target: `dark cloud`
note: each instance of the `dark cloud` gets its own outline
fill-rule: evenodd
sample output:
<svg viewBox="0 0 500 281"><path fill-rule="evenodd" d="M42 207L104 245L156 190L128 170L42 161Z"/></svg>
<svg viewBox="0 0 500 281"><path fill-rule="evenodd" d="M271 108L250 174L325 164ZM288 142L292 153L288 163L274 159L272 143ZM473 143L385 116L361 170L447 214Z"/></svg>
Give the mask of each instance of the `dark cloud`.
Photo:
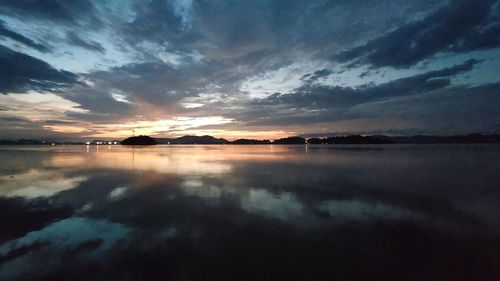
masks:
<svg viewBox="0 0 500 281"><path fill-rule="evenodd" d="M0 121L5 122L24 122L28 121L27 119L18 117L0 117Z"/></svg>
<svg viewBox="0 0 500 281"><path fill-rule="evenodd" d="M462 52L499 47L500 38L498 31L500 27L500 21L496 18L491 16L492 7L495 1L489 0L482 1L462 0L454 0L444 7L421 20L411 22L362 45L340 53L333 57L341 62L354 61L354 64L367 63L377 67L387 66L398 67L408 67L439 52Z"/></svg>
<svg viewBox="0 0 500 281"><path fill-rule="evenodd" d="M301 80L303 80L307 82L308 83L312 83L316 81L321 78L325 78L332 74L332 71L327 69L321 69L323 70L318 70L313 73L304 75Z"/></svg>
<svg viewBox="0 0 500 281"><path fill-rule="evenodd" d="M80 37L80 36L73 32L68 32L66 35L67 42L73 45L93 51L99 52L101 53L105 53L105 49L102 46L102 45L97 42L90 40L85 40Z"/></svg>
<svg viewBox="0 0 500 281"><path fill-rule="evenodd" d="M235 59L252 54L263 54L272 53L277 56L287 57L289 51L298 50L323 56L331 53L332 48L347 47L366 37L394 27L414 11L427 11L437 5L442 1L380 0L376 5L367 5L370 1L361 0L353 1L280 1L258 0L260 1L193 1L191 5L181 13L176 8L175 1L164 1L134 2L133 8L135 16L134 20L121 26L120 30L127 41L133 45L146 41L173 45L179 51L189 51L195 49L208 59L232 63ZM259 58L254 58L253 63L268 60L267 55Z"/></svg>
<svg viewBox="0 0 500 281"><path fill-rule="evenodd" d="M46 123L43 121L38 121L30 120L24 117L10 116L6 116L4 117L0 117L0 131L3 139L13 138L14 139L31 139L36 140L49 139L54 141L65 140L79 140L81 136L73 133L63 133L51 131L46 125L57 125L55 124ZM16 113L16 109L10 109L10 114L15 115Z"/></svg>
<svg viewBox="0 0 500 281"><path fill-rule="evenodd" d="M131 104L126 103L115 100L111 95L109 89L91 88L85 86L77 85L70 90L69 92L64 94L64 98L79 104L79 108L81 108L90 111L87 113L79 113L77 112L67 113L67 117L75 117L84 120L115 120L122 116L130 116Z"/></svg>
<svg viewBox="0 0 500 281"><path fill-rule="evenodd" d="M279 106L268 106L246 113L248 121L246 125L282 127L301 125L313 126L315 124L354 124L328 133L311 133L315 130L310 128L308 136L322 136L330 134L385 134L400 135L433 134L450 135L482 132L491 133L497 133L500 125L500 118L497 113L497 109L500 102L500 82L478 86L456 86L443 88L419 95L402 96L381 100L364 101L359 104L324 108L316 110L295 108L281 113ZM396 128L391 126L391 121L400 121L409 123L408 127ZM363 127L355 122L366 123ZM293 108L293 104L284 107Z"/></svg>
<svg viewBox="0 0 500 281"><path fill-rule="evenodd" d="M177 39L175 38L186 36L182 29L181 18L175 15L173 8L167 1L163 1L153 0L146 3L139 1L133 2L133 9L135 12L135 19L130 23L123 27L124 32L129 35L128 40L135 42L139 42L143 40L147 40L162 43L168 40L169 41Z"/></svg>
<svg viewBox="0 0 500 281"><path fill-rule="evenodd" d="M5 94L9 92L25 92L31 90L57 91L76 83L76 75L67 71L57 70L45 62L25 54L14 51L6 47L0 45L0 63L2 66L0 69L0 93Z"/></svg>
<svg viewBox="0 0 500 281"><path fill-rule="evenodd" d="M130 64L120 67L115 67L108 71L94 72L86 76L96 84L96 91L107 91L109 95L113 90L118 91L127 97L132 101L144 102L157 105L172 106L178 101L184 98L197 95L201 92L206 91L211 84L216 83L221 79L229 80L228 76L222 75L223 65L208 64L200 65L188 65L181 68L180 69L160 61L158 62ZM82 98L88 98L84 96L86 92L82 92ZM104 94L99 96L104 98Z"/></svg>
<svg viewBox="0 0 500 281"><path fill-rule="evenodd" d="M6 37L18 42L19 42L27 46L37 50L43 53L51 52L50 48L45 45L41 44L38 43L16 32L11 30L6 27L4 22L0 20L0 36Z"/></svg>
<svg viewBox="0 0 500 281"><path fill-rule="evenodd" d="M95 7L91 1L83 0L68 1L60 0L44 0L46 1L28 0L19 1L15 0L4 0L0 5L0 13L6 14L10 16L14 16L23 20L30 19L35 19L47 21L52 21L66 24L77 25L98 26L102 24L102 21L94 15Z"/></svg>
<svg viewBox="0 0 500 281"><path fill-rule="evenodd" d="M369 116L378 115L388 115L397 118L405 118L423 124L422 129L430 133L452 134L482 132L495 132L495 130L500 124L500 117L497 113L497 109L500 102L500 82L476 86L457 86L443 89L420 96L411 96L405 99L399 100L394 100L357 109L361 113Z"/></svg>
<svg viewBox="0 0 500 281"><path fill-rule="evenodd" d="M78 122L72 121L58 120L54 120L48 119L50 120L46 120L42 121L43 124L52 125L59 125L64 124L62 125L71 124L75 124Z"/></svg>
<svg viewBox="0 0 500 281"><path fill-rule="evenodd" d="M393 81L374 86L367 85L357 88L333 86L304 84L304 85L287 94L276 93L258 102L258 104L267 105L288 105L297 108L322 109L335 107L342 108L376 100L400 96L417 95L442 88L450 85L450 78L454 75L472 70L474 66L481 61L470 59L463 63L458 65L405 78L398 79Z"/></svg>
<svg viewBox="0 0 500 281"><path fill-rule="evenodd" d="M448 131L452 134L461 132L490 131L500 123L500 119L493 114L500 101L497 96L500 86L496 83L472 87L466 86L458 86L451 84L451 79L456 75L471 71L480 61L472 59L458 65L376 85L369 84L355 88L312 84L305 84L286 94L276 93L262 100L256 100L243 111L234 114L234 118L246 121L245 126L297 126L341 122L351 122L364 119L371 125L363 128L355 127L350 129L350 133L387 133L387 129L382 129L384 121L389 125L392 119L414 123L425 124L424 128L413 128L407 132L424 132ZM472 118L465 118L466 114Z"/></svg>
<svg viewBox="0 0 500 281"><path fill-rule="evenodd" d="M158 61L158 62L130 64L120 67L115 67L107 71L98 71L82 76L91 81L94 86L77 85L64 94L64 98L80 104L81 108L89 110L89 113L68 113L68 116L85 120L98 121L105 121L125 119L137 116L148 116L151 112L140 109L143 105L159 108L167 115L182 112L179 102L184 98L195 97L204 92L237 90L237 85L245 74L232 73L233 68L220 64L187 65L181 68L177 68L171 65ZM117 100L113 95L123 97L126 101Z"/></svg>

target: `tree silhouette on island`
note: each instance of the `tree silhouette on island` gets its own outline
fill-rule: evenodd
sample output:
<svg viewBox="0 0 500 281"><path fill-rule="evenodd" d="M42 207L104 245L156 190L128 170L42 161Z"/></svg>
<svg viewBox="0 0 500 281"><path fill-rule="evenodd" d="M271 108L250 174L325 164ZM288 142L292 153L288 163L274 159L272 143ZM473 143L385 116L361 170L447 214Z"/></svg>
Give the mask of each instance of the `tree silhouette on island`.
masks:
<svg viewBox="0 0 500 281"><path fill-rule="evenodd" d="M139 135L141 136L136 136L130 137L126 139L121 142L122 145L156 145L157 143L155 139L151 137L147 136Z"/></svg>

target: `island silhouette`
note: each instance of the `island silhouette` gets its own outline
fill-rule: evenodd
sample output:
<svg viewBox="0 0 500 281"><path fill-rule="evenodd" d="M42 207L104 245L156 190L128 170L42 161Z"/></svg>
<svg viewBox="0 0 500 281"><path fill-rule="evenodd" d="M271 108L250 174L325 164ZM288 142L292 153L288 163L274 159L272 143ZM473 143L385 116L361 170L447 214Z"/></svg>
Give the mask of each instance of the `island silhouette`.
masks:
<svg viewBox="0 0 500 281"><path fill-rule="evenodd" d="M270 140L246 139L238 139L231 141L221 138L217 138L208 135L198 136L188 135L176 138L155 138L144 136L126 138L121 144L128 145L172 144L220 144L243 145L274 144L281 145L304 144L448 144L459 143L463 144L472 143L500 143L500 135L469 134L471 135L445 136L428 136L424 135L410 136L392 136L378 135L368 136L356 135L334 136L319 138L306 138L299 136L294 136Z"/></svg>
<svg viewBox="0 0 500 281"><path fill-rule="evenodd" d="M23 139L13 140L0 140L0 145L83 145L81 144L104 145L118 144L127 145L145 145L168 144L180 144L184 145L203 144L234 145L262 145L275 144L279 145L308 144L318 145L323 144L473 144L500 143L500 135L496 134L478 134L446 136L418 135L410 136L360 135L341 135L335 136L306 138L299 136L294 136L270 140L249 139L245 138L230 141L223 138L217 138L208 135L198 136L190 135L174 138L159 138L143 135L130 137L121 141L115 140L111 141L107 140L97 140L85 142L44 140Z"/></svg>
<svg viewBox="0 0 500 281"><path fill-rule="evenodd" d="M151 137L142 135L138 136L136 136L130 137L122 141L121 142L122 145L156 145L157 143L155 139Z"/></svg>

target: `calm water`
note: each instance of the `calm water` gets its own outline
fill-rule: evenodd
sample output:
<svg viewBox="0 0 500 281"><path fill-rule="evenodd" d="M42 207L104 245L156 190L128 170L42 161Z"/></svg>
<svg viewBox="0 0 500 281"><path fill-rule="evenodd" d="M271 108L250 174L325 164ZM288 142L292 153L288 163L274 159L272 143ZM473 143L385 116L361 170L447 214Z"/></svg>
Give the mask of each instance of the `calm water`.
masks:
<svg viewBox="0 0 500 281"><path fill-rule="evenodd" d="M0 280L500 280L500 145L278 146L162 146L139 148L104 146L0 147Z"/></svg>

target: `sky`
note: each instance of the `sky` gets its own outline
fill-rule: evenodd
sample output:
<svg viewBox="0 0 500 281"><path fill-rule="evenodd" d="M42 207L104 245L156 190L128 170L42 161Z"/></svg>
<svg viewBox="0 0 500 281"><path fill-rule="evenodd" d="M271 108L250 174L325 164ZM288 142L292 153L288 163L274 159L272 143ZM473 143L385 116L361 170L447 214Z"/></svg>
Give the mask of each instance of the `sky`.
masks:
<svg viewBox="0 0 500 281"><path fill-rule="evenodd" d="M69 139L122 139L135 133L163 137L206 134L229 139L244 138L270 139L293 135L318 136L361 134L414 135L419 134L447 135L477 133L500 133L500 1L492 0L310 0L232 0L116 0L112 1L62 0L1 0L0 5L0 138Z"/></svg>

